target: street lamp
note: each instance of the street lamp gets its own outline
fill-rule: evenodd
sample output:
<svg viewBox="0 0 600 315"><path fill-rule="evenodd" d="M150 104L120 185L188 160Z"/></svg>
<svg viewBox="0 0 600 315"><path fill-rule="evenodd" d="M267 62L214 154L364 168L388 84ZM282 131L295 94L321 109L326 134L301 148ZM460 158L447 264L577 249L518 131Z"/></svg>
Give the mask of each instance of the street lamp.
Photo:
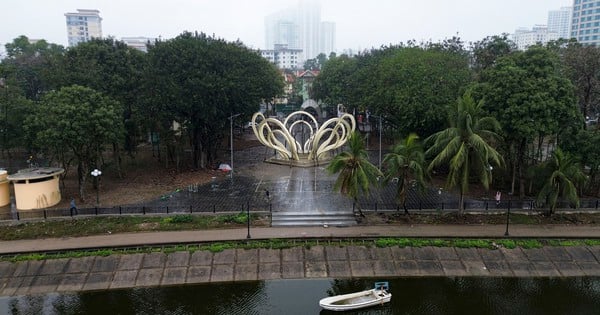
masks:
<svg viewBox="0 0 600 315"><path fill-rule="evenodd" d="M381 172L382 162L382 116L378 115L371 115L379 119L379 169Z"/></svg>
<svg viewBox="0 0 600 315"><path fill-rule="evenodd" d="M99 203L99 177L102 173L100 170L96 169L94 169L91 173L92 176L94 176L96 184L96 193L97 191L96 198L96 207L98 207Z"/></svg>
<svg viewBox="0 0 600 315"><path fill-rule="evenodd" d="M512 192L510 192L509 195L509 199L508 203L506 221L506 225L505 236L509 236L509 228L510 216L510 212L512 196Z"/></svg>
<svg viewBox="0 0 600 315"><path fill-rule="evenodd" d="M234 163L233 156L234 158L233 147L233 119L241 114L237 113L239 114L232 115L227 118L230 120L230 164L231 168L230 175L233 182Z"/></svg>

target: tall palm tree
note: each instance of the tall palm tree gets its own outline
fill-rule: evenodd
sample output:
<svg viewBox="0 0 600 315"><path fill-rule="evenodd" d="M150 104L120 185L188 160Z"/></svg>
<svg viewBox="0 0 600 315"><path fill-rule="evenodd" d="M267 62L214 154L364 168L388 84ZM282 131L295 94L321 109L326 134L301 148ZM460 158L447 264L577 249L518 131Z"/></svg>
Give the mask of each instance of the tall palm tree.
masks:
<svg viewBox="0 0 600 315"><path fill-rule="evenodd" d="M334 190L339 190L341 194L347 196L353 200L357 207L359 214L364 217L358 199L361 194L368 195L370 191L370 187L377 184L378 180L382 175L378 168L368 161L368 154L364 146L364 140L357 131L354 131L348 140L348 151L341 152L333 158L326 169L332 174L340 173L334 185Z"/></svg>
<svg viewBox="0 0 600 315"><path fill-rule="evenodd" d="M450 169L447 180L448 188L458 188L460 193L459 204L459 214L464 213L464 195L468 190L470 174L473 172L487 190L492 180L492 163L496 166L503 166L504 162L502 157L489 143L499 138L498 132L501 128L497 120L493 117L481 117L483 102L476 103L467 91L449 111L449 119L450 127L434 134L426 139L426 143L432 144L426 152L427 156L435 156L428 167L428 171L432 171L435 167L446 166Z"/></svg>
<svg viewBox="0 0 600 315"><path fill-rule="evenodd" d="M413 133L392 148L391 152L385 155L383 163L385 167L385 182L396 181L397 187L396 198L396 202L403 207L405 214L409 214L406 205L407 183L413 181L419 189L423 189L425 186L424 173L425 175L425 157L423 148L418 141L419 137Z"/></svg>
<svg viewBox="0 0 600 315"><path fill-rule="evenodd" d="M559 147L552 153L552 158L545 162L543 166L550 174L544 185L537 196L537 202L549 206L549 214L554 213L559 196L564 198L579 207L579 200L576 187L576 184L583 184L586 178L580 166L575 159L570 154L563 152Z"/></svg>

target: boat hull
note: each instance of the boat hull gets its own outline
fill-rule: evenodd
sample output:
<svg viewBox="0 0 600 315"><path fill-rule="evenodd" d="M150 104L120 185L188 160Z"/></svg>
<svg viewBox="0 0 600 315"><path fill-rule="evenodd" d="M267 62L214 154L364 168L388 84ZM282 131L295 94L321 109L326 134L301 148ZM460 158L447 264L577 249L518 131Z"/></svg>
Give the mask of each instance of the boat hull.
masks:
<svg viewBox="0 0 600 315"><path fill-rule="evenodd" d="M322 308L333 311L341 311L352 310L375 306L384 304L390 302L392 294L384 290L371 289L369 290L324 298L319 301L319 304Z"/></svg>

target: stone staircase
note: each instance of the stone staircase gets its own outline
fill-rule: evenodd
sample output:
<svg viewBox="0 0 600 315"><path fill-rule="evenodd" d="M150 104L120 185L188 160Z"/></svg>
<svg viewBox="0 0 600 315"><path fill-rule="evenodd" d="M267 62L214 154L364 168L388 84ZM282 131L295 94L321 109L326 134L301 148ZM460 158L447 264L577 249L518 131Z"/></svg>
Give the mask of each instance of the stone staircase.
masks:
<svg viewBox="0 0 600 315"><path fill-rule="evenodd" d="M289 226L325 226L323 225L332 226L353 226L357 224L355 217L352 213L344 212L329 212L325 213L313 212L295 212L285 211L281 212L272 212L272 227Z"/></svg>

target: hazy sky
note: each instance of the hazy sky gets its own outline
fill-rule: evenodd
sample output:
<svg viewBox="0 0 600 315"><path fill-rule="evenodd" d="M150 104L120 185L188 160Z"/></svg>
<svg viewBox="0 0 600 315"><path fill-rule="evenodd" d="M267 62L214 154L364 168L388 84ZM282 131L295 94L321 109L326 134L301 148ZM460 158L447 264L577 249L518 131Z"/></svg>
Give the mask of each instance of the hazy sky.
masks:
<svg viewBox="0 0 600 315"><path fill-rule="evenodd" d="M172 38L184 31L200 31L233 41L239 39L249 47L264 48L264 16L298 4L297 0L96 0L4 0L0 8L0 45L4 45L20 35L35 39L43 39L66 46L67 42L65 12L74 12L78 9L98 9L102 18L103 35L119 38L133 36ZM457 34L466 42L480 40L486 36L512 32L519 27L530 27L536 24L546 24L548 11L572 5L573 0L381 0L320 0L322 20L336 22L336 50L378 47L385 44L404 42L411 39L436 41L451 37Z"/></svg>

